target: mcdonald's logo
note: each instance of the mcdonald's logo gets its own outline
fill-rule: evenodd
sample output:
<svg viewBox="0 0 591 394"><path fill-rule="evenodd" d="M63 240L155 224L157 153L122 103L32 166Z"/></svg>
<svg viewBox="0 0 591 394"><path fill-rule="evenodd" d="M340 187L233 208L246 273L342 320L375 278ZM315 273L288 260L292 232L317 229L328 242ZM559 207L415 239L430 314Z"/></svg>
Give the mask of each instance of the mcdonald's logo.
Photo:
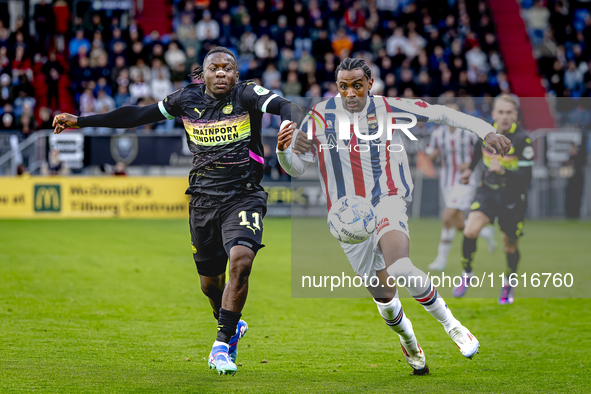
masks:
<svg viewBox="0 0 591 394"><path fill-rule="evenodd" d="M34 188L34 200L33 200L35 212L60 212L61 208L61 192L60 185L35 185Z"/></svg>

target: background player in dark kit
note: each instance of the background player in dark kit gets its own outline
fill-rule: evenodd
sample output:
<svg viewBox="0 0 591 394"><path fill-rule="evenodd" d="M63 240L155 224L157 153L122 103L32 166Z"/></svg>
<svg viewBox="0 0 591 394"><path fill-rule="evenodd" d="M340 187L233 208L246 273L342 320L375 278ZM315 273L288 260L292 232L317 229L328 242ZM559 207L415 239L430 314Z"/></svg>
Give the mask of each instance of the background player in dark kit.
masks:
<svg viewBox="0 0 591 394"><path fill-rule="evenodd" d="M142 107L122 107L106 114L79 117L69 114L58 114L53 121L56 134L68 127L96 127L129 128L177 117L182 118L186 132L187 142L194 155L187 193L191 195L190 210L191 237L194 257L200 277L202 290L209 298L218 322L218 333L209 358L209 365L222 373L235 373L236 344L249 327L240 319L248 291L248 280L255 254L262 246L262 219L266 212L266 193L260 184L264 169L261 136L261 121L264 112L281 115L281 129L294 128L302 111L295 104L250 81L238 82L239 75L235 56L226 48L216 47L207 54L203 65L192 74L205 82L191 84L171 94L159 103ZM228 257L230 261L229 282L225 283L225 273Z"/></svg>
<svg viewBox="0 0 591 394"><path fill-rule="evenodd" d="M474 168L482 160L485 166L482 183L478 189L465 227L461 262L464 268L464 279L461 285L455 288L453 292L454 296L461 297L466 293L473 270L472 264L476 250L476 239L481 229L488 223L494 223L497 218L503 234L504 248L507 258L508 269L506 276L516 273L517 267L520 257L518 246L519 239L523 234L524 220L527 202L527 189L531 180L534 152L530 139L517 123L518 105L510 95L501 95L496 98L493 104L492 116L498 131L510 139L512 148L504 157L495 156L484 143L478 142L469 168L462 173L462 181L467 182ZM514 302L513 289L506 278L499 299L499 304L510 304Z"/></svg>

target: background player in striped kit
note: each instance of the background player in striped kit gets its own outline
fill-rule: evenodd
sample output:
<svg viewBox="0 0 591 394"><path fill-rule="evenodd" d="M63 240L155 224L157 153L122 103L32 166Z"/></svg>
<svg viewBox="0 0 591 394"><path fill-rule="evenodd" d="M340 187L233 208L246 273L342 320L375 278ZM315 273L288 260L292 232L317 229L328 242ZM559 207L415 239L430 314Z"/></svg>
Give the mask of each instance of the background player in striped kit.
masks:
<svg viewBox="0 0 591 394"><path fill-rule="evenodd" d="M319 162L322 189L326 196L329 211L332 202L346 195L357 195L370 200L376 212L378 223L376 231L368 240L356 245L340 243L357 275L377 276L381 283L370 291L382 316L390 328L399 334L404 355L417 374L428 372L424 354L415 338L410 321L404 317L396 289L387 287L388 277L405 278L407 291L435 318L440 322L465 357L471 358L478 352L479 342L453 315L425 273L414 266L409 257L409 235L405 203L412 198L412 184L407 156L404 150L390 148L403 142L398 132L392 134L392 142L381 136L367 145L352 131L348 140L337 139L338 119L334 112L343 111L349 119L350 126L357 116L360 134L375 135L380 120L385 121L387 113L394 112L413 115L420 121L429 121L453 126L476 132L503 155L510 147L507 139L496 134L492 126L481 120L443 106L431 106L420 100L407 100L368 95L373 82L370 70L364 60L347 58L335 69L339 95L314 106L313 113L322 117L324 122L309 121L310 115L303 119L301 133L296 133L294 150L291 146L292 136L289 129L279 133L277 152L282 167L292 176L302 175L310 162ZM305 141L309 130L314 140ZM399 124L405 116L395 119Z"/></svg>
<svg viewBox="0 0 591 394"><path fill-rule="evenodd" d="M464 211L468 210L473 200L477 185L475 174L470 177L467 185L460 182L462 172L468 168L472 159L474 146L478 139L476 135L462 129L458 129L447 125L441 125L433 131L429 144L425 151L433 162L439 157L441 166L440 175L440 186L445 206L442 217L443 223L437 258L427 267L431 270L443 271L446 267L449 253L455 234L456 230L463 231L465 224ZM487 241L489 251L493 253L496 248L496 241L494 237L494 228L486 225L479 234ZM447 106L456 110L460 109L458 105L450 102Z"/></svg>

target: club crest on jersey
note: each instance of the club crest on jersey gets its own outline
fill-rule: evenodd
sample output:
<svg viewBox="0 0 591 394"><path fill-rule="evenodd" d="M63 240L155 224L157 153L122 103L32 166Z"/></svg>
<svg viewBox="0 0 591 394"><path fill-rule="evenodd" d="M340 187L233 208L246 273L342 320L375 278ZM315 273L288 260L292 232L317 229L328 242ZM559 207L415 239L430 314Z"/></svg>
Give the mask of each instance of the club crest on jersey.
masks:
<svg viewBox="0 0 591 394"><path fill-rule="evenodd" d="M378 127L378 123L377 116L374 114L376 113L372 113L368 115L367 119L368 123L368 127L371 129L375 129Z"/></svg>
<svg viewBox="0 0 591 394"><path fill-rule="evenodd" d="M232 104L228 104L222 108L222 112L225 114L231 114L233 110L233 106Z"/></svg>

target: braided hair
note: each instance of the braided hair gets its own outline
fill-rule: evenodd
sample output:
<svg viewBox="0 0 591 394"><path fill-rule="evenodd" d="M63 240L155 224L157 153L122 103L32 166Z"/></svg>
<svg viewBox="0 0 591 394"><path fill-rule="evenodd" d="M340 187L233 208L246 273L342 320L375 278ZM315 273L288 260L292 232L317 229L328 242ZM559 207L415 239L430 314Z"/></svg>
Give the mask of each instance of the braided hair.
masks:
<svg viewBox="0 0 591 394"><path fill-rule="evenodd" d="M203 81L203 73L204 69L203 66L205 64L205 60L211 55L217 53L222 53L230 55L233 59L235 63L237 62L236 58L232 51L224 47L218 46L216 46L207 53L204 59L203 64L202 66L200 66L193 70L189 76L194 79L199 79Z"/></svg>
<svg viewBox="0 0 591 394"><path fill-rule="evenodd" d="M349 71L357 69L361 69L363 72L365 77L369 80L371 80L371 71L364 59L356 58L345 58L338 66L335 71L335 80L336 80L340 71Z"/></svg>

